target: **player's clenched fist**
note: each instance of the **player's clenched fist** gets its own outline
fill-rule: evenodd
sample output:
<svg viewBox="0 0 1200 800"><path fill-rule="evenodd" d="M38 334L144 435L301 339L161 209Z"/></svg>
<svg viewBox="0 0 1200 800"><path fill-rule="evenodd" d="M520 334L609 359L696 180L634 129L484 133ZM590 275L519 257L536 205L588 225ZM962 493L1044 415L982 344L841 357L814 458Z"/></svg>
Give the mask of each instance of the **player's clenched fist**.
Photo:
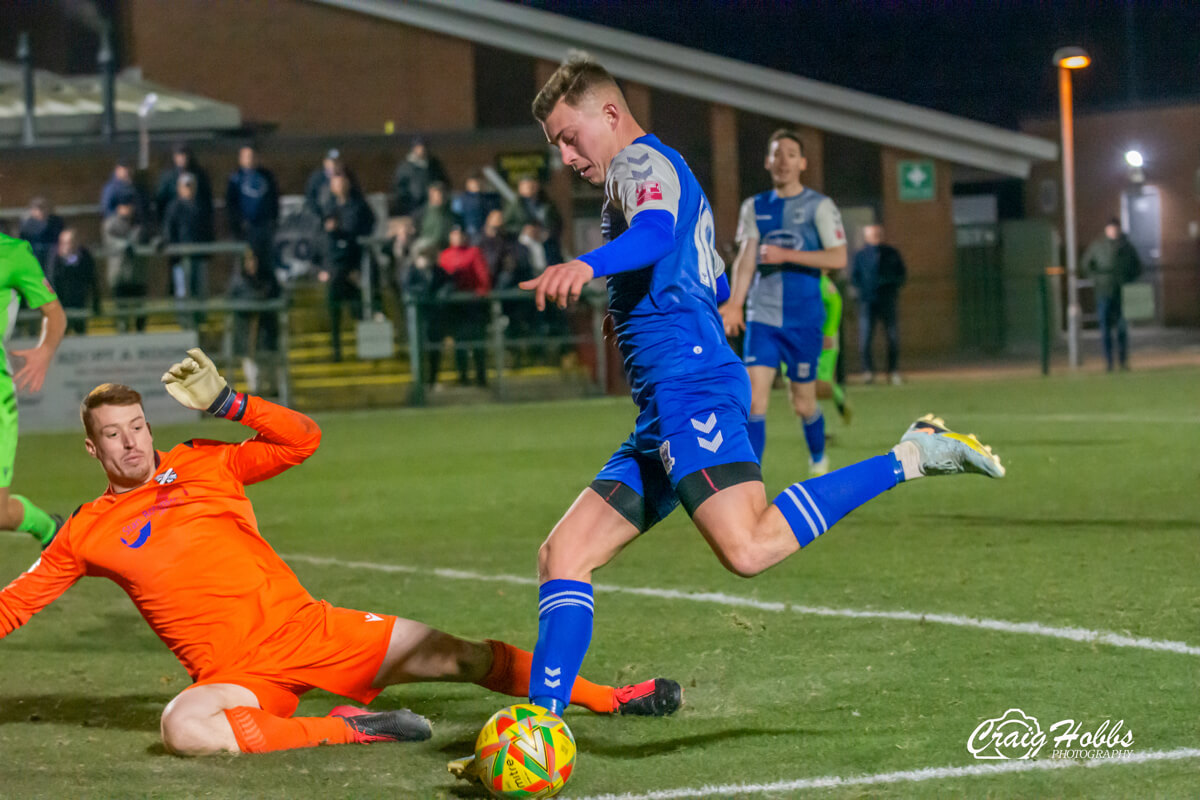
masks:
<svg viewBox="0 0 1200 800"><path fill-rule="evenodd" d="M188 349L188 357L172 365L161 379L168 393L184 406L198 410L209 411L228 388L225 379L221 376L212 360L199 348Z"/></svg>
<svg viewBox="0 0 1200 800"><path fill-rule="evenodd" d="M578 259L566 263L549 266L543 273L536 278L519 283L521 289L534 290L536 307L539 311L545 308L547 299L556 303L561 308L566 308L569 303L579 299L582 289L594 276L593 267Z"/></svg>

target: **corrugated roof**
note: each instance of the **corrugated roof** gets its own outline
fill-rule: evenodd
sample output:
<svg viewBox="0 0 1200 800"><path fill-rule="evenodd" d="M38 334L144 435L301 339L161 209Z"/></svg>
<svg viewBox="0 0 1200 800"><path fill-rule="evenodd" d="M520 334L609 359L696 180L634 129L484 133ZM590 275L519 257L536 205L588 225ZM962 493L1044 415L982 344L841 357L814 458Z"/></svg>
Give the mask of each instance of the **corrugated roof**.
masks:
<svg viewBox="0 0 1200 800"><path fill-rule="evenodd" d="M177 90L143 79L139 70L127 70L117 75L115 95L118 131L137 131L137 110L151 92L159 97L148 127L153 132L212 130L228 130L240 128L242 123L240 111L234 106ZM39 140L58 140L100 135L101 130L102 88L100 76L64 76L41 70L35 70L35 126ZM0 141L20 142L25 108L20 65L0 60Z"/></svg>

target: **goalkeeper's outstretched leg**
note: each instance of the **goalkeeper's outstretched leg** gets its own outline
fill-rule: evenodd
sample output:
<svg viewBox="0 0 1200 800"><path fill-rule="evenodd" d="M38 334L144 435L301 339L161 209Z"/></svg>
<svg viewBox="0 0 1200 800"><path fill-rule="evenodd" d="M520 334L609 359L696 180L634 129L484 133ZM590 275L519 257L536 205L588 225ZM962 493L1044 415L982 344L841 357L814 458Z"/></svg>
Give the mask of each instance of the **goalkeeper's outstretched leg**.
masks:
<svg viewBox="0 0 1200 800"><path fill-rule="evenodd" d="M335 636L353 639L358 635L347 621L350 615L361 618L361 629L369 631L372 625L392 624L386 650L370 684L354 686L354 660L320 669L274 670L267 663L242 670L249 674L207 678L177 696L165 709L161 722L162 741L168 752L186 757L222 753L258 753L323 745L427 740L432 734L427 719L408 709L369 710L352 705L337 706L325 717L292 717L302 691L315 685L366 702L390 685L431 681L470 682L500 693L523 698L528 692L532 654L495 639L479 642L459 638L413 620L331 608ZM575 682L570 700L597 713L663 716L674 712L681 704L681 690L676 682L660 678L621 688L597 684L580 677ZM311 651L353 652L353 642L313 642Z"/></svg>

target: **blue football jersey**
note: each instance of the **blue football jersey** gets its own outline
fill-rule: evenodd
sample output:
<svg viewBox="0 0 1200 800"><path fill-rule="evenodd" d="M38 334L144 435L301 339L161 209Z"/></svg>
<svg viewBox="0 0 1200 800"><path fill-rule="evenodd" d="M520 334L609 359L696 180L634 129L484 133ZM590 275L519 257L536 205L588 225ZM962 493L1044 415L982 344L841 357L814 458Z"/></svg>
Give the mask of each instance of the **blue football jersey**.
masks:
<svg viewBox="0 0 1200 800"><path fill-rule="evenodd" d="M716 369L741 363L728 345L716 301L717 279L724 271L724 263L716 251L712 211L700 185L679 153L661 143L654 135L644 135L618 153L610 165L606 179L602 229L606 242L624 232L637 214L646 210L667 210L674 218L674 249L651 266L607 276L609 307L626 373L635 400L644 411L653 398L656 388L667 381L674 385L708 381Z"/></svg>
<svg viewBox="0 0 1200 800"><path fill-rule="evenodd" d="M830 198L807 187L800 194L782 198L773 190L756 195L743 202L739 218L737 241L757 240L758 244L769 244L800 251L816 251L846 245L846 239L839 211ZM822 325L824 317L818 270L797 265L759 264L748 298L746 321L778 327Z"/></svg>

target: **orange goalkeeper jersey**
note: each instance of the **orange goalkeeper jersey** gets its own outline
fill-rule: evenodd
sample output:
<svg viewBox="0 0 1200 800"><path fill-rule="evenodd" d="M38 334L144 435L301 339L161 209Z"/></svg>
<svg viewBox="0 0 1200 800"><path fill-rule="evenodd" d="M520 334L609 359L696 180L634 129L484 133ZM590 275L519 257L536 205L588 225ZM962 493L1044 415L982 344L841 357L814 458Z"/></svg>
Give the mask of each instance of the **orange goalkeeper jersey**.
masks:
<svg viewBox="0 0 1200 800"><path fill-rule="evenodd" d="M195 439L156 455L157 467L152 481L120 495L109 491L77 510L34 565L0 592L0 638L17 628L84 576L109 577L126 591L144 618L195 679L237 661L286 623L299 609L315 601L261 535L244 486L272 477L306 459L319 446L320 429L308 416L251 396L241 423L257 431L256 436L237 444Z"/></svg>

